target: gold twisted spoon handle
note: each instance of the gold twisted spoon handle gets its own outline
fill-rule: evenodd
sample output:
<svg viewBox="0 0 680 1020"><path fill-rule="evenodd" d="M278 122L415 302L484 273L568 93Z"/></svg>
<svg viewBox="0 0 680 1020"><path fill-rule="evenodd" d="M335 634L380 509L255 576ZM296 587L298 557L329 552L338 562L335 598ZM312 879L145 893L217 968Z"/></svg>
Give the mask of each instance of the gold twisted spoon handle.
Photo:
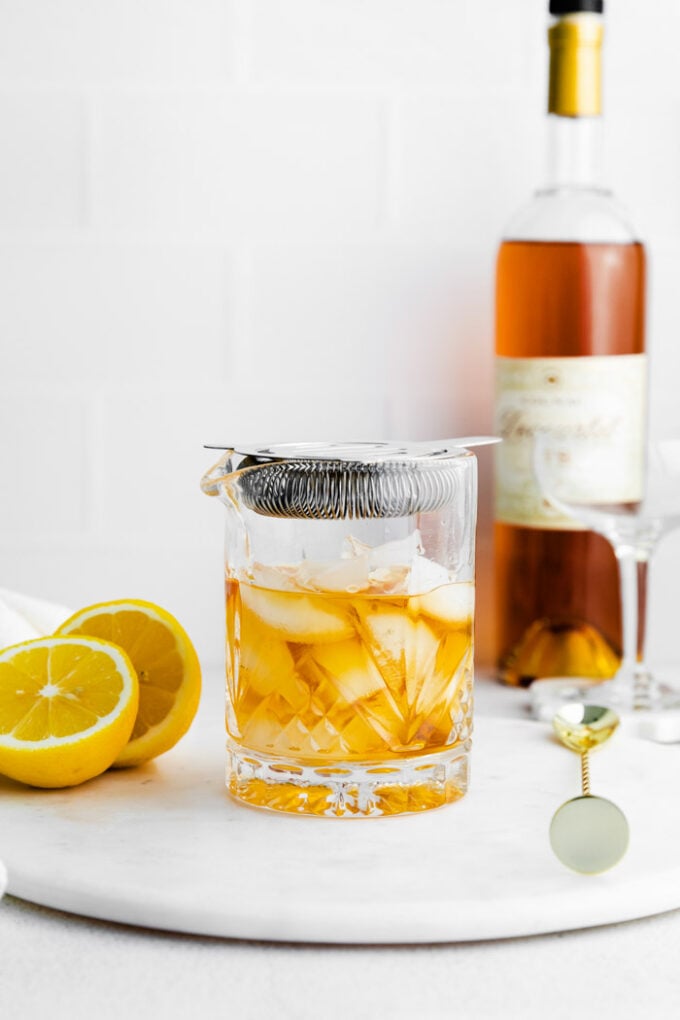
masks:
<svg viewBox="0 0 680 1020"><path fill-rule="evenodd" d="M589 751L607 742L619 726L619 718L612 710L598 706L570 703L562 708L553 719L553 727L559 739L566 747L580 755L582 795L568 801L559 808L553 817L550 828L550 840L552 848L559 860L569 868L583 874L596 874L609 869L621 860L628 846L629 830L625 814L611 801L591 794Z"/></svg>

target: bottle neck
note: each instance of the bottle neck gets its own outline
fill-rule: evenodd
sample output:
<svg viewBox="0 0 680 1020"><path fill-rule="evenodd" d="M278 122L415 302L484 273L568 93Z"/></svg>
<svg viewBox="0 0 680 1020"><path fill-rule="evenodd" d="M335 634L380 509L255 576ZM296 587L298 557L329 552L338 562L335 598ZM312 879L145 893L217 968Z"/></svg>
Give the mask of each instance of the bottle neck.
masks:
<svg viewBox="0 0 680 1020"><path fill-rule="evenodd" d="M575 188L601 187L602 126L601 121L601 51L603 35L602 17L588 11L559 16L549 27L550 64L548 110L548 144L547 183L549 188L577 187Z"/></svg>
<svg viewBox="0 0 680 1020"><path fill-rule="evenodd" d="M590 117L567 117L550 114L548 118L548 143L546 184L549 189L564 188L592 188L601 189L603 185L602 150L602 118L598 116Z"/></svg>

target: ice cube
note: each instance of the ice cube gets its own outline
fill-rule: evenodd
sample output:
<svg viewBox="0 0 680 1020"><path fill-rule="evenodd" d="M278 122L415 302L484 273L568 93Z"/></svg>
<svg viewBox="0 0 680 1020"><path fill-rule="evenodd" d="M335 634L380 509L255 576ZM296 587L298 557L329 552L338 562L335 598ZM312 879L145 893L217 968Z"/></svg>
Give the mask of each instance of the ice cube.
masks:
<svg viewBox="0 0 680 1020"><path fill-rule="evenodd" d="M371 546L365 543L350 534L344 538L342 549L342 559L348 559L364 556L370 552Z"/></svg>
<svg viewBox="0 0 680 1020"><path fill-rule="evenodd" d="M242 584L240 588L243 605L263 623L278 634L281 639L293 642L305 643L335 641L351 637L354 632L352 625L343 611L335 606L323 604L321 598L288 592L275 592Z"/></svg>
<svg viewBox="0 0 680 1020"><path fill-rule="evenodd" d="M357 594L406 594L409 571L409 566L400 565L371 567L368 556L363 555L350 558L332 561L305 561L296 568L291 576L298 589L306 591Z"/></svg>
<svg viewBox="0 0 680 1020"><path fill-rule="evenodd" d="M410 601L411 610L421 613L434 619L449 624L465 624L470 620L474 612L475 590L473 582L460 582L445 584L423 595L413 597Z"/></svg>
<svg viewBox="0 0 680 1020"><path fill-rule="evenodd" d="M428 716L433 720L443 711L450 712L456 703L461 684L466 674L466 664L472 662L473 649L470 634L463 631L450 631L440 644L435 668L426 676L418 692L415 704L415 716Z"/></svg>
<svg viewBox="0 0 680 1020"><path fill-rule="evenodd" d="M365 556L358 556L351 559L344 559L326 562L310 561L305 561L297 567L293 576L298 587L305 590L318 591L355 593L367 589L369 585L369 572L368 561Z"/></svg>
<svg viewBox="0 0 680 1020"><path fill-rule="evenodd" d="M356 638L315 649L311 653L311 658L331 680L334 686L349 704L363 698L368 698L385 688L381 675L368 656L364 647L358 638Z"/></svg>
<svg viewBox="0 0 680 1020"><path fill-rule="evenodd" d="M400 610L380 608L361 617L364 633L369 641L373 657L378 664L386 683L397 701L410 707L415 704L420 689L435 669L440 640L425 621L412 619Z"/></svg>
<svg viewBox="0 0 680 1020"><path fill-rule="evenodd" d="M427 592L446 584L450 581L449 571L442 565L422 555L415 555L412 560L408 584L408 594L418 594L422 592Z"/></svg>
<svg viewBox="0 0 680 1020"><path fill-rule="evenodd" d="M405 538L390 541L372 548L351 535L344 541L343 556L353 562L368 562L368 584L352 589L356 591L365 590L378 594L415 594L432 589L448 582L451 578L446 568L424 556L420 531L416 529Z"/></svg>
<svg viewBox="0 0 680 1020"><path fill-rule="evenodd" d="M382 567L371 571L369 577L369 592L373 594L406 594L409 571L408 566L394 566L392 567Z"/></svg>
<svg viewBox="0 0 680 1020"><path fill-rule="evenodd" d="M295 577L295 568L289 565L266 565L254 561L246 571L246 577L248 581L260 587L280 591L292 591L296 590Z"/></svg>
<svg viewBox="0 0 680 1020"><path fill-rule="evenodd" d="M401 565L406 566L410 565L415 557L423 552L420 532L416 529L405 538L391 541L372 548L368 552L369 562L371 569Z"/></svg>
<svg viewBox="0 0 680 1020"><path fill-rule="evenodd" d="M358 638L311 649L304 661L298 659L298 667L303 675L310 675L310 683L315 680L318 684L315 696L319 697L326 683L334 694L327 710L331 719L338 707L336 703L338 695L345 702L350 704L376 734L388 741L399 737L403 729L403 717L368 649Z"/></svg>
<svg viewBox="0 0 680 1020"><path fill-rule="evenodd" d="M261 641L256 640L257 635L243 633L240 650L239 679L239 698L247 698L251 691L263 698L276 694L285 699L290 708L299 711L309 703L309 690L297 674L294 660L285 642L275 640Z"/></svg>
<svg viewBox="0 0 680 1020"><path fill-rule="evenodd" d="M287 756L291 754L313 754L315 749L311 743L308 731L300 715L291 713L290 709L283 707L273 698L260 703L242 722L242 738L245 745L263 753Z"/></svg>

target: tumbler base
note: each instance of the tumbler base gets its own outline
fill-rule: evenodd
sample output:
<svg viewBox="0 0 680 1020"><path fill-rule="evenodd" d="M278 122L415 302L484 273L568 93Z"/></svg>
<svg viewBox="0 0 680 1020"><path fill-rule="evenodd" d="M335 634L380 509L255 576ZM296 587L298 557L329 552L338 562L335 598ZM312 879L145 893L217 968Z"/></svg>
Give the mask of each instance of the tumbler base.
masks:
<svg viewBox="0 0 680 1020"><path fill-rule="evenodd" d="M238 799L256 807L291 813L330 817L373 817L419 812L440 807L459 799L467 792L468 784L470 740L440 753L394 761L337 763L315 766L262 755L228 740L226 782L228 791Z"/></svg>

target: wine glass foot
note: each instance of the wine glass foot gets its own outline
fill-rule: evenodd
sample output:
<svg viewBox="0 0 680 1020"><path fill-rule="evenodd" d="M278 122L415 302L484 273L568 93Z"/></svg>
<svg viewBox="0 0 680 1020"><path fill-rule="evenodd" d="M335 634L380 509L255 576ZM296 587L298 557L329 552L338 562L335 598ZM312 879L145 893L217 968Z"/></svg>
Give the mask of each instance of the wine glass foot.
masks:
<svg viewBox="0 0 680 1020"><path fill-rule="evenodd" d="M529 687L529 710L533 718L549 723L560 707L571 702L584 702L614 709L624 722L629 735L664 743L680 742L680 689L653 681L648 675L638 675L635 681L621 680L596 681L585 677L556 677L536 680Z"/></svg>
<svg viewBox="0 0 680 1020"><path fill-rule="evenodd" d="M528 687L529 703L529 710L532 717L544 722L551 722L553 717L563 705L573 702L593 702L592 695L594 688L601 686L594 683L591 678L579 677L554 677L536 680ZM597 704L604 704L598 700Z"/></svg>

